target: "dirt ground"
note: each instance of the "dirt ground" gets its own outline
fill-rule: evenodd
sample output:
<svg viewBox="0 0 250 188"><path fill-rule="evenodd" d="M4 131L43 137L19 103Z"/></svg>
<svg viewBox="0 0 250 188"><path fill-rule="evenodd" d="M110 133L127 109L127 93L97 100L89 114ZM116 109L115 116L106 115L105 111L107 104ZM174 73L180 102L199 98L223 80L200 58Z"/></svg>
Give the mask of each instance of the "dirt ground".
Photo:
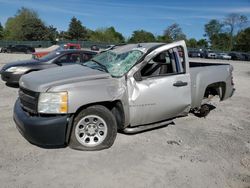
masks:
<svg viewBox="0 0 250 188"><path fill-rule="evenodd" d="M230 62L234 67L234 80L237 91L231 99L221 102L214 100L213 104L217 107L205 118L199 118L192 115L174 120L175 125L135 135L118 134L116 141L110 149L96 152L85 152L73 150L69 148L53 149L43 149L31 144L24 139L16 128L12 116L13 106L17 96L17 89L8 87L0 80L0 187L16 188L53 187L67 188L72 187L116 187L142 187L195 188L250 188L250 62ZM20 59L32 58L30 55L14 54L0 54L0 67L9 62Z"/></svg>

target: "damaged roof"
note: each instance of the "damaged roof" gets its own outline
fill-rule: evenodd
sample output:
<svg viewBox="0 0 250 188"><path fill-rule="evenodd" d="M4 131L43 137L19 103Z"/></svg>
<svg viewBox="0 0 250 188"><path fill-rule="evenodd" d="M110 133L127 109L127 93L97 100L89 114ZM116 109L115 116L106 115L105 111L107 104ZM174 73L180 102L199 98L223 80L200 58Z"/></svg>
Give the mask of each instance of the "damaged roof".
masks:
<svg viewBox="0 0 250 188"><path fill-rule="evenodd" d="M111 51L115 52L116 53L122 53L133 50L138 50L144 52L142 53L146 53L149 49L156 47L160 47L158 46L164 45L164 43L138 43L136 44L128 44L120 46L115 46Z"/></svg>

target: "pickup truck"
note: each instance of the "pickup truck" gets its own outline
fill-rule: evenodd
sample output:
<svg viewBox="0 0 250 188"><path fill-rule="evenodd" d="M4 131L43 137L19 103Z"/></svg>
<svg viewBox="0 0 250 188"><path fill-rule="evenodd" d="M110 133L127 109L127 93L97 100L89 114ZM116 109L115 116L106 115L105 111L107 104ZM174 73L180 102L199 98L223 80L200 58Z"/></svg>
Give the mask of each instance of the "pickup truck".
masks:
<svg viewBox="0 0 250 188"><path fill-rule="evenodd" d="M14 112L14 120L19 131L29 142L42 147L69 146L74 149L85 150L99 150L111 147L114 142L118 131L130 134L136 133L167 125L172 122L174 118L187 115L192 109L206 116L209 109L204 106L203 102L214 95L218 95L222 101L233 95L234 89L232 72L234 68L228 64L197 63L189 62L185 41L180 41L171 44L153 43L129 44L121 46L114 46L109 50L101 53L85 63L39 71L22 76L20 82L19 97L15 103Z"/></svg>

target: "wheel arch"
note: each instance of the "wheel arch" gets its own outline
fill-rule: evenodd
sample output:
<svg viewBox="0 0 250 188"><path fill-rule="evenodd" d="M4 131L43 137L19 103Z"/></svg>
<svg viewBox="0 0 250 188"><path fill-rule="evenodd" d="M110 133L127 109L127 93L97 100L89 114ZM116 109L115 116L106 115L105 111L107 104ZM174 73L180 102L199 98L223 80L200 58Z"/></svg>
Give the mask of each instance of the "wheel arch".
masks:
<svg viewBox="0 0 250 188"><path fill-rule="evenodd" d="M204 92L204 96L202 97L207 98L208 98L209 95L215 95L213 96L218 95L220 98L220 100L224 100L223 99L225 95L226 89L226 83L224 82L218 82L210 84L209 84L206 88Z"/></svg>
<svg viewBox="0 0 250 188"><path fill-rule="evenodd" d="M104 106L112 112L117 122L118 130L120 130L124 128L125 117L123 104L122 103L120 100L117 100L113 101L105 101L93 103L91 103L83 105L77 109L73 116L75 116L81 111L84 109L88 108L88 107L96 105L100 105Z"/></svg>

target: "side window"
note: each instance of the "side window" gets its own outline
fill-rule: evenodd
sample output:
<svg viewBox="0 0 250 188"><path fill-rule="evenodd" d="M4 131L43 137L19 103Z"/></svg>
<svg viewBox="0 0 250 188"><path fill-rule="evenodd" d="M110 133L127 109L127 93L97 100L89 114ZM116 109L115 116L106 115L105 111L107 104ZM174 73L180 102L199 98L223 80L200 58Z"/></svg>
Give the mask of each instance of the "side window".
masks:
<svg viewBox="0 0 250 188"><path fill-rule="evenodd" d="M76 53L77 54L69 54L69 63L80 63L81 61L81 55Z"/></svg>
<svg viewBox="0 0 250 188"><path fill-rule="evenodd" d="M82 55L83 62L85 62L91 59L93 56L92 54L84 53Z"/></svg>
<svg viewBox="0 0 250 188"><path fill-rule="evenodd" d="M55 61L58 63L66 63L68 58L68 54L64 55L60 57Z"/></svg>
<svg viewBox="0 0 250 188"><path fill-rule="evenodd" d="M182 65L185 65L183 56L184 52L182 48L180 47L176 47L160 53L158 54L154 57L141 69L141 73L142 77L158 76L167 75L178 74L186 72L185 71L185 67Z"/></svg>
<svg viewBox="0 0 250 188"><path fill-rule="evenodd" d="M58 63L80 63L81 61L81 55L76 53L75 54L73 53L71 54L67 54L60 57L55 61Z"/></svg>

